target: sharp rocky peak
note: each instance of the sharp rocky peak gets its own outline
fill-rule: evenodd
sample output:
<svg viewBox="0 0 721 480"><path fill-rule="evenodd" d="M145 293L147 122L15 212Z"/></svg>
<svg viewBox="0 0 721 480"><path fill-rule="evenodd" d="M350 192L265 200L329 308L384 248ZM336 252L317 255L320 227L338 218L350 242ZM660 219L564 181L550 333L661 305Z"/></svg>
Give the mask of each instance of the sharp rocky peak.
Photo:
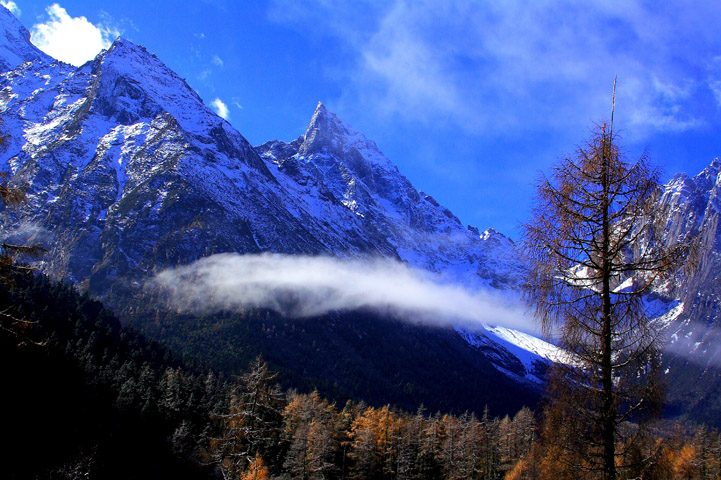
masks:
<svg viewBox="0 0 721 480"><path fill-rule="evenodd" d="M303 144L300 150L300 154L342 152L347 142L348 137L358 136L357 132L353 132L337 116L326 109L322 102L319 102L303 137Z"/></svg>
<svg viewBox="0 0 721 480"><path fill-rule="evenodd" d="M168 87L175 87L173 80L177 80L183 83L186 89L193 91L185 81L163 63L156 55L149 52L142 46L134 43L119 36L108 49L98 54L95 61L105 74L112 73L116 75L132 76L140 80L149 80L155 84L159 83Z"/></svg>
<svg viewBox="0 0 721 480"><path fill-rule="evenodd" d="M309 157L317 154L333 156L337 158L344 158L350 154L354 156L358 154L368 162L389 171L396 170L395 166L382 154L375 143L353 128L335 114L327 110L321 101L318 104L305 133L302 137L302 143L298 151L301 156Z"/></svg>
<svg viewBox="0 0 721 480"><path fill-rule="evenodd" d="M709 191L720 182L721 162L719 158L715 158L704 170L694 177L694 181L699 189L703 191Z"/></svg>
<svg viewBox="0 0 721 480"><path fill-rule="evenodd" d="M150 53L144 46L136 44L133 42L123 37L118 36L107 50L99 54L99 56L110 58L123 58L130 60L140 61L144 63L152 62L164 66L155 54Z"/></svg>

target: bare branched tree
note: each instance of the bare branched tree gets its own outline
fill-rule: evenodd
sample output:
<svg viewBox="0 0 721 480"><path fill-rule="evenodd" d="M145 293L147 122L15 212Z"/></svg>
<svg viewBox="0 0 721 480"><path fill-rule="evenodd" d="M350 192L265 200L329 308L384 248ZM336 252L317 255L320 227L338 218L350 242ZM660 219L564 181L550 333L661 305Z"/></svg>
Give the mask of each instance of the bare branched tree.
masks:
<svg viewBox="0 0 721 480"><path fill-rule="evenodd" d="M532 266L525 292L545 332L558 338L561 345L570 352L569 362L556 373L551 402L566 402L563 410L576 416L579 423L569 444L585 450L567 458L584 459L574 467L609 480L615 479L624 457L621 446L630 444L623 434L638 435L640 425L657 411L662 396L657 378L659 335L647 306L647 295L687 259L692 249L688 244L678 244L664 248L659 239L665 225L660 225L657 205L659 171L649 166L645 153L635 164L625 161L616 144L611 122L610 126L602 125L585 146L556 166L550 178L542 177L538 185L537 200L530 222L524 226L524 243Z"/></svg>

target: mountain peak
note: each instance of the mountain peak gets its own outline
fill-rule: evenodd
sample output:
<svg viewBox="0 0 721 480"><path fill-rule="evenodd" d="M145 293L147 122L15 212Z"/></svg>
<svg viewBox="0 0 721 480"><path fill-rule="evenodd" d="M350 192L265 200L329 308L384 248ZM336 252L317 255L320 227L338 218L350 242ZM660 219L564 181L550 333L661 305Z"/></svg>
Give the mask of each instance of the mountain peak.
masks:
<svg viewBox="0 0 721 480"><path fill-rule="evenodd" d="M118 36L104 53L100 53L106 58L113 58L134 56L142 59L147 62L153 59L159 63L161 63L154 54L152 54L145 49L145 47L138 45L123 37Z"/></svg>
<svg viewBox="0 0 721 480"><path fill-rule="evenodd" d="M721 170L721 160L717 157L713 159L711 163L704 171L714 176L718 175Z"/></svg>
<svg viewBox="0 0 721 480"><path fill-rule="evenodd" d="M108 49L108 52L113 51L125 49L132 50L136 50L150 56L155 56L150 53L141 45L136 44L124 37L119 36L114 39L111 45Z"/></svg>
<svg viewBox="0 0 721 480"><path fill-rule="evenodd" d="M54 60L30 42L30 33L12 13L5 6L0 5L0 72L8 71L27 61L41 60L49 63Z"/></svg>
<svg viewBox="0 0 721 480"><path fill-rule="evenodd" d="M188 83L169 68L155 55L151 53L144 47L119 36L108 50L98 55L94 68L101 74L101 93L106 101L108 116L122 117L124 122L134 122L141 117L151 118L163 111L173 116L185 130L195 133L201 133L224 122L207 107L194 89Z"/></svg>
<svg viewBox="0 0 721 480"><path fill-rule="evenodd" d="M332 113L327 110L323 104L319 101L307 128L304 137L304 143L308 143L309 149L311 145L316 146L330 146L326 144L337 144L347 132L347 128L343 128L342 122Z"/></svg>
<svg viewBox="0 0 721 480"><path fill-rule="evenodd" d="M307 156L314 154L332 155L338 158L345 158L348 154L361 157L367 162L380 166L386 170L392 171L396 170L394 166L380 151L375 143L353 128L335 114L327 110L322 102L318 102L316 109L302 138L303 142L299 150L300 155Z"/></svg>
<svg viewBox="0 0 721 480"><path fill-rule="evenodd" d="M693 178L694 182L701 191L709 191L718 183L721 172L721 162L718 158L714 158L710 164L706 168Z"/></svg>

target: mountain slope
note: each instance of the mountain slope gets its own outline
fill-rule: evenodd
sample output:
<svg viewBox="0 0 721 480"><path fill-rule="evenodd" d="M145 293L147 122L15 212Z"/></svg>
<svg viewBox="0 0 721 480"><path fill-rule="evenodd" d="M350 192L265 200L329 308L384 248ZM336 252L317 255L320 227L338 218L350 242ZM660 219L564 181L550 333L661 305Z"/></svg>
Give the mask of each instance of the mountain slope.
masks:
<svg viewBox="0 0 721 480"><path fill-rule="evenodd" d="M692 179L684 173L676 175L665 187L659 203L659 211L665 213L666 227L663 240L668 244L678 241L688 241L695 238L698 243L697 264L691 271L685 272L664 288L668 295L679 300L684 306L669 327L676 330L672 338L672 344L684 344L683 349L678 346L673 349L686 352L697 362L704 362L710 365L721 366L718 331L721 327L721 309L719 303L721 288L721 228L719 221L721 210L721 162L715 158L710 165Z"/></svg>
<svg viewBox="0 0 721 480"><path fill-rule="evenodd" d="M0 292L0 376L5 394L0 397L0 417L4 435L12 440L4 447L3 479L66 479L89 478L116 479L149 479L167 476L184 479L216 478L212 469L198 460L194 447L182 449L178 430L192 434L199 445L207 442L210 410L224 398L217 384L183 367L164 349L132 330L121 327L117 319L100 304L76 292L68 284L54 284L43 276L15 275L12 286L3 283ZM184 397L172 396L180 378Z"/></svg>
<svg viewBox="0 0 721 480"><path fill-rule="evenodd" d="M0 51L2 51L2 55L0 55L0 70L2 72L14 69L24 62L40 61L46 63L54 63L53 59L33 45L30 41L30 33L14 16L10 11L3 6L0 6L0 25L3 26L4 34L0 36Z"/></svg>

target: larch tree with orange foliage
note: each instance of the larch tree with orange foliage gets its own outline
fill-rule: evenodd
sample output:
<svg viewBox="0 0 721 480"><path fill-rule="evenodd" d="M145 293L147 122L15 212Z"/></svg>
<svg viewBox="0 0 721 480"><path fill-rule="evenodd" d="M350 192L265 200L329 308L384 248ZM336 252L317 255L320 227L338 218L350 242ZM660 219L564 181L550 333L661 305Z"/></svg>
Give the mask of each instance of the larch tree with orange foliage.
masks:
<svg viewBox="0 0 721 480"><path fill-rule="evenodd" d="M610 480L616 480L618 467L623 467L623 453L616 450L618 444L629 444L621 438L623 422L640 423L657 412L661 393L657 379L659 335L644 299L683 262L692 249L684 243L665 248L660 241L665 225L658 214L659 172L650 166L645 155L633 163L626 161L613 136L613 113L610 125L603 125L584 147L578 149L576 155L565 158L554 169L552 177L542 177L537 190L537 202L530 222L524 226L524 241L531 264L530 278L526 286L526 295L546 333L558 336L562 347L571 353L569 365L557 372L557 402L567 402L572 416L563 421L577 421L583 452L577 452L586 462L568 467ZM637 428L628 430L635 434L643 430Z"/></svg>
<svg viewBox="0 0 721 480"><path fill-rule="evenodd" d="M265 466L260 455L256 454L255 459L250 461L248 469L240 476L240 480L269 480L269 474L268 470Z"/></svg>

